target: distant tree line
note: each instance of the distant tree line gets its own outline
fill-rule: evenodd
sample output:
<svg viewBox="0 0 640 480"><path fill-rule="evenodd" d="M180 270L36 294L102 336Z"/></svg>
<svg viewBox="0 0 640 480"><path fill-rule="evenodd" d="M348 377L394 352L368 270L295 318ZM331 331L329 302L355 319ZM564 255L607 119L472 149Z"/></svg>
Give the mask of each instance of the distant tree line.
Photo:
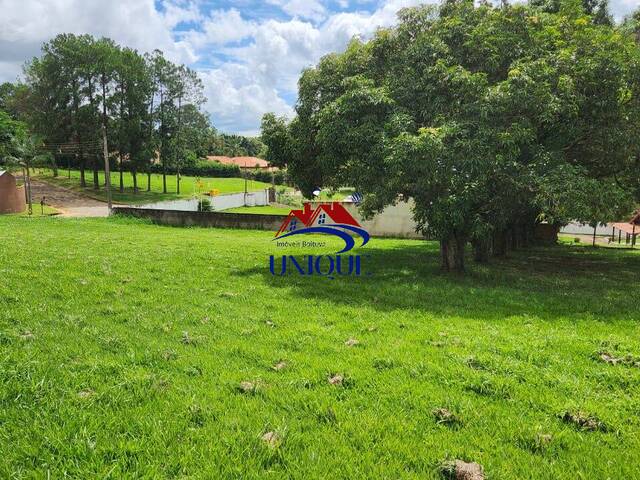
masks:
<svg viewBox="0 0 640 480"><path fill-rule="evenodd" d="M266 158L276 165L287 166L290 178L307 196L318 187L351 186L364 194L362 210L371 215L388 205L411 198L415 202L414 217L423 233L440 241L443 270L465 270L464 249L471 242L478 262L530 243L536 223L562 224L572 220L594 223L624 218L640 200L640 13L636 13L620 25L613 24L604 0L532 0L529 5L504 3L500 6L469 0L447 0L438 6L425 6L401 10L397 27L379 30L369 42L353 40L344 53L326 55L315 68L306 69L300 78L296 117L291 121L270 114L263 116L262 137L268 148Z"/></svg>
<svg viewBox="0 0 640 480"><path fill-rule="evenodd" d="M179 177L186 167L194 167L198 159L210 155L258 155L265 148L259 139L219 133L211 124L207 114L200 111L206 100L202 82L195 71L185 66L172 63L158 50L144 55L105 38L96 39L89 35L60 34L42 46L42 55L25 64L25 82L0 84L0 110L9 119L20 122L21 128L34 135L32 156L47 155L55 169L62 162L80 169L80 183L87 186L87 172L92 173L93 188L100 189L98 173L104 166L102 130L106 129L110 160L120 173L119 189L124 190L123 171L132 172L135 192L140 188L139 173L148 174L147 189L151 188L150 175L153 170L163 174L163 191L167 190L166 175L177 174L177 193L181 192ZM27 155L26 149L14 148L14 153Z"/></svg>

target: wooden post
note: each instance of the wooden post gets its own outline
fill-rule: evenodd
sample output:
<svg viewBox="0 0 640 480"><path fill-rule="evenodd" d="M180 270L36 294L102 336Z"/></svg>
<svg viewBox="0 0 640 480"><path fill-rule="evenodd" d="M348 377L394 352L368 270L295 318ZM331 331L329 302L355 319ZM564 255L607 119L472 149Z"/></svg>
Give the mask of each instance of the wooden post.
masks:
<svg viewBox="0 0 640 480"><path fill-rule="evenodd" d="M103 151L105 166L105 185L107 196L108 210L110 216L112 207L110 172L110 168L108 154L108 150L106 128L104 121L102 126L103 146Z"/></svg>
<svg viewBox="0 0 640 480"><path fill-rule="evenodd" d="M30 174L30 170L29 163L28 159L25 159L26 175L25 181L26 185L27 195L28 211L29 215L32 215L33 211L32 204L31 183Z"/></svg>
<svg viewBox="0 0 640 480"><path fill-rule="evenodd" d="M245 165L244 172L244 206L247 206L247 195L248 191L247 184L247 173L246 162L245 160L244 167Z"/></svg>

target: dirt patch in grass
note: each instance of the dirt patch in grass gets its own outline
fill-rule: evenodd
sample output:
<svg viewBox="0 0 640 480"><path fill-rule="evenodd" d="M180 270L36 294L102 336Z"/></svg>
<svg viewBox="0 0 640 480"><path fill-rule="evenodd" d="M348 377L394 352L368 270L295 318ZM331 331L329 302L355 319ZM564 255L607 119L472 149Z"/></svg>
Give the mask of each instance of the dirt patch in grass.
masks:
<svg viewBox="0 0 640 480"><path fill-rule="evenodd" d="M575 427L581 430L590 431L597 431L606 432L608 429L604 423L594 415L590 415L581 411L570 412L572 411L567 411L559 415L562 421Z"/></svg>
<svg viewBox="0 0 640 480"><path fill-rule="evenodd" d="M446 408L438 408L433 410L433 414L436 420L436 423L445 425L450 426L460 425L461 421L459 417Z"/></svg>
<svg viewBox="0 0 640 480"><path fill-rule="evenodd" d="M444 462L441 467L441 472L444 478L451 480L484 480L485 478L483 467L479 464L475 462L466 462L457 458L456 460Z"/></svg>
<svg viewBox="0 0 640 480"><path fill-rule="evenodd" d="M604 351L603 352L599 352L596 356L598 360L611 365L621 365L633 367L640 368L640 358L630 354L623 356L616 356Z"/></svg>

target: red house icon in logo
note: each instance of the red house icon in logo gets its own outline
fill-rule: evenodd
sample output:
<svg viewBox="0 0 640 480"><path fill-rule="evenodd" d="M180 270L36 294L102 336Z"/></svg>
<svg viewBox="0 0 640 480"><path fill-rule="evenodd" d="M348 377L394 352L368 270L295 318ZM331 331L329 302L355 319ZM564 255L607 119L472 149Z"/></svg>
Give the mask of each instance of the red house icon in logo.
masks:
<svg viewBox="0 0 640 480"><path fill-rule="evenodd" d="M276 235L276 237L286 232L292 232L302 228L326 225L350 225L356 227L361 227L357 221L344 207L340 202L320 203L314 210L309 203L304 203L304 210L292 210L285 219Z"/></svg>

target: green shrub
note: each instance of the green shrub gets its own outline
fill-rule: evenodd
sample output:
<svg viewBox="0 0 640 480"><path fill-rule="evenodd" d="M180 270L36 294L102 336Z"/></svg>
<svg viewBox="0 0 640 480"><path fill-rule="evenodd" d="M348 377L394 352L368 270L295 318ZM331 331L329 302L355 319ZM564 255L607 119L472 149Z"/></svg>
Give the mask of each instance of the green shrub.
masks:
<svg viewBox="0 0 640 480"><path fill-rule="evenodd" d="M213 208L210 199L206 198L201 198L198 203L198 211L201 212L208 212L213 211Z"/></svg>

